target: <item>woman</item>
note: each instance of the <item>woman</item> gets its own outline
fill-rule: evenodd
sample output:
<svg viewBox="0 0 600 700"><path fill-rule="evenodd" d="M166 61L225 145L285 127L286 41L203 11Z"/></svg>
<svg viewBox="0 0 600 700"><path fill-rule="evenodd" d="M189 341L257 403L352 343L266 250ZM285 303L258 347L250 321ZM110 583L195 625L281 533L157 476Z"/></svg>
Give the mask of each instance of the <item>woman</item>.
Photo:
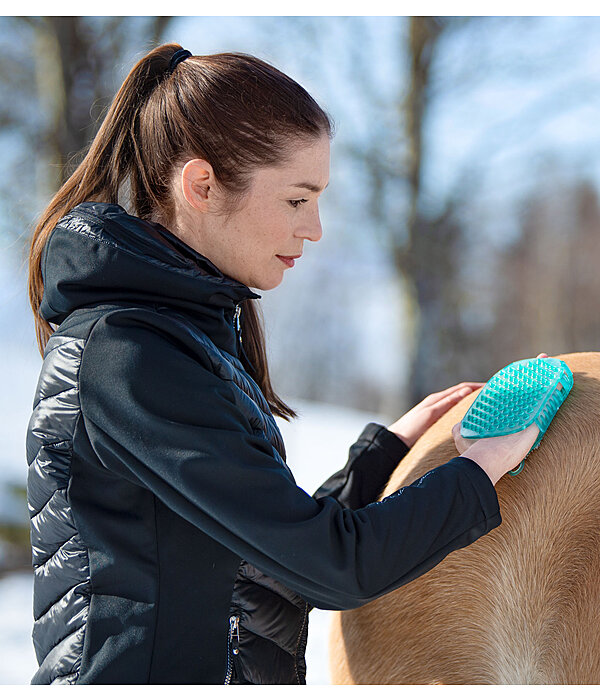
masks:
<svg viewBox="0 0 600 700"><path fill-rule="evenodd" d="M529 429L522 434L459 445L464 453L381 502L374 503L396 465L419 436L452 405L482 383L466 382L429 397L388 428L371 422L351 448L348 463L311 497L295 484L273 414L288 419L297 415L275 393L270 383L263 335L251 287L267 291L279 285L306 243L321 239L317 199L328 183L331 121L302 87L270 65L245 54L196 55L169 43L144 56L127 76L83 162L53 198L34 232L30 255L30 295L43 362L27 436L28 486L34 572L34 645L40 666L31 683L304 683L308 613L311 608L346 609L359 606L421 575L453 550L467 545L502 522L493 483L522 459L537 437ZM120 191L128 186L133 216L118 204Z"/></svg>

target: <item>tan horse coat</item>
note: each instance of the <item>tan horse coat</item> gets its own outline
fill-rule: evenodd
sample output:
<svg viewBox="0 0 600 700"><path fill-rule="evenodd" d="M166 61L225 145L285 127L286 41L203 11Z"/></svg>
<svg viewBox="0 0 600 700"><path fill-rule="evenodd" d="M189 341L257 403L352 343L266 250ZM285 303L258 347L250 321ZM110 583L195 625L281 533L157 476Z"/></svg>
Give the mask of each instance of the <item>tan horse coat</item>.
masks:
<svg viewBox="0 0 600 700"><path fill-rule="evenodd" d="M587 352L558 356L568 364L574 374L574 386L550 426L538 449L530 454L520 475L504 475L496 484L502 524L467 547L450 553L440 564L416 580L357 609L333 613L330 640L330 667L333 684L600 684L600 353ZM474 392L447 413L420 438L393 473L381 499L457 455L450 430L462 418L478 392Z"/></svg>

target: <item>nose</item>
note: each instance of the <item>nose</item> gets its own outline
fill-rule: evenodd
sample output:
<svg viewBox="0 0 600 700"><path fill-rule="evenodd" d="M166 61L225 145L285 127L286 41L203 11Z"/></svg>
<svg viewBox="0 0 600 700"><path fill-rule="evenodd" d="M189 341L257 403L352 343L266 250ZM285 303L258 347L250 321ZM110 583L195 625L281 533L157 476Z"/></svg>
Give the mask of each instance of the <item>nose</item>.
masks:
<svg viewBox="0 0 600 700"><path fill-rule="evenodd" d="M318 210L317 210L314 216L301 230L298 235L311 241L316 242L320 240L322 236L322 227Z"/></svg>

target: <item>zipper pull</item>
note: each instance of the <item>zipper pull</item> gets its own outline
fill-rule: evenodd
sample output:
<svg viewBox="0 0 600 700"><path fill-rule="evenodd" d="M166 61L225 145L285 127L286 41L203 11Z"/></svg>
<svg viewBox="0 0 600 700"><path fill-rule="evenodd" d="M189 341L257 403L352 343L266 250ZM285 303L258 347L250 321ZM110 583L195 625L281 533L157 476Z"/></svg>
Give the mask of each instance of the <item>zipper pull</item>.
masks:
<svg viewBox="0 0 600 700"><path fill-rule="evenodd" d="M242 342L241 321L240 322L241 308L241 302L236 303L236 309L234 315L234 320L235 328L237 332L240 344Z"/></svg>
<svg viewBox="0 0 600 700"><path fill-rule="evenodd" d="M229 638L232 645L232 651L235 656L239 653L238 645L239 647L239 616L231 616L229 619ZM237 639L237 643L234 643L233 640L234 634Z"/></svg>

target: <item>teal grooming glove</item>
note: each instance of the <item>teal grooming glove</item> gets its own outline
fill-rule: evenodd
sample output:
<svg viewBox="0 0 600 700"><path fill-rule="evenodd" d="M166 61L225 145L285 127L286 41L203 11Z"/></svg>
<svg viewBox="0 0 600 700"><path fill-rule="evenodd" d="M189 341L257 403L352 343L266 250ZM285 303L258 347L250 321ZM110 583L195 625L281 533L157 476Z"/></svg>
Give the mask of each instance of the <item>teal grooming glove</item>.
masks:
<svg viewBox="0 0 600 700"><path fill-rule="evenodd" d="M521 360L512 363L497 372L484 386L462 420L460 432L463 438L475 439L508 435L525 429L534 422L539 426L540 431L536 441L529 452L537 448L543 436L560 406L573 386L573 375L567 364L561 360L552 357ZM519 466L508 473L517 475L523 469L525 458Z"/></svg>

